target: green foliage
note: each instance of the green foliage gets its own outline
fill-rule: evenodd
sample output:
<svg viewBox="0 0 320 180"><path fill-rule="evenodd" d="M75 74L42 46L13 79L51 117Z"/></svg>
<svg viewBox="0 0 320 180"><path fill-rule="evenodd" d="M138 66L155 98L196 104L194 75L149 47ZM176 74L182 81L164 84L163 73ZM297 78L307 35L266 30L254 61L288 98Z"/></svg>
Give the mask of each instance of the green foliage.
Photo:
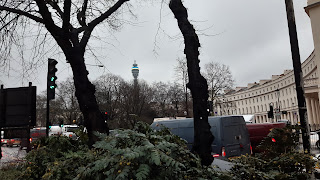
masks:
<svg viewBox="0 0 320 180"><path fill-rule="evenodd" d="M295 132L299 132L300 128L299 126L288 126L285 128L274 128L268 135L261 143L257 148L262 151L261 155L265 158L271 159L276 157L280 154L287 153L289 153L295 150L299 143L299 137L298 133L293 133Z"/></svg>
<svg viewBox="0 0 320 180"><path fill-rule="evenodd" d="M185 141L171 133L167 128L157 131L152 130L147 123L137 123L133 130L116 130L108 136L105 134L96 134L102 140L95 143L94 148L90 150L83 144L87 139L75 141L70 138L61 136L57 137L42 138L37 143L37 148L28 153L25 164L19 169L21 173L16 175L14 179L45 179L49 180L64 179L69 180L73 179L77 180L90 179L108 179L112 180L133 179L139 180L152 179L156 180L169 179L231 179L228 175L214 171L211 167L205 167L201 166L200 159L189 151L186 146ZM17 169L13 169L14 173L18 173Z"/></svg>
<svg viewBox="0 0 320 180"><path fill-rule="evenodd" d="M299 180L310 179L313 167L315 163L312 156L299 152L295 150L298 142L298 135L294 132L298 131L296 127L286 127L288 128L276 129L278 128L273 129L270 133L259 146L260 150L265 150L260 154L256 154L256 157L250 156L242 156L232 160L235 164L231 171L231 175L236 179L261 180L269 180L273 179L280 180L295 179ZM271 141L273 137L275 140Z"/></svg>
<svg viewBox="0 0 320 180"><path fill-rule="evenodd" d="M149 125L142 123L138 123L133 130L116 130L109 136L102 134L96 134L102 141L97 142L94 146L100 155L97 160L89 164L84 168L79 169L77 179L132 179L181 179L218 179L219 174L218 174L209 167L202 167L199 159L187 149L185 141L174 135L167 129L163 129L159 131L155 131L150 128Z"/></svg>
<svg viewBox="0 0 320 180"><path fill-rule="evenodd" d="M83 153L88 151L87 147L83 144L64 136L54 136L47 138L41 138L36 142L38 145L36 149L28 153L26 157L26 168L23 174L22 179L60 179L62 173L65 179L68 179L68 171L70 169L77 169L77 165L79 164L81 158L86 158L86 156L79 156L80 153ZM68 161L75 161L69 164ZM51 178L55 176L58 178Z"/></svg>

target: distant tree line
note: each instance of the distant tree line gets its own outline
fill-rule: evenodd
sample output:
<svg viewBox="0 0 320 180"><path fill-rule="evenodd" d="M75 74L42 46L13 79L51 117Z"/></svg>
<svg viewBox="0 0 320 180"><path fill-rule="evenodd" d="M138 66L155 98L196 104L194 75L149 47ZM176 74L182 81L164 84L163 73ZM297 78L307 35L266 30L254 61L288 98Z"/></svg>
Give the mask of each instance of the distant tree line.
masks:
<svg viewBox="0 0 320 180"><path fill-rule="evenodd" d="M99 77L92 82L96 88L95 94L100 109L111 129L118 128L132 128L137 121L143 121L148 123L152 122L154 118L161 117L192 117L192 101L190 93L186 87L187 80L186 71L186 64L184 59L177 59L177 64L175 68L175 82L164 82L160 81L149 84L142 79L138 79L138 86L135 88L133 81L126 81L121 77L110 73ZM70 77L59 83L56 93L56 99L50 102L50 120L52 124L58 124L62 122L65 124L70 124L74 123L80 124L84 123L83 119L75 93L75 89L72 77ZM233 86L233 81L231 73L227 66L218 63L210 62L205 67L203 74L207 78L209 86L209 95L214 91L216 93ZM37 97L37 118L38 126L45 126L46 112L46 92L42 92ZM210 82L219 82L211 86ZM210 95L210 98L215 97ZM207 68L209 66L212 68Z"/></svg>

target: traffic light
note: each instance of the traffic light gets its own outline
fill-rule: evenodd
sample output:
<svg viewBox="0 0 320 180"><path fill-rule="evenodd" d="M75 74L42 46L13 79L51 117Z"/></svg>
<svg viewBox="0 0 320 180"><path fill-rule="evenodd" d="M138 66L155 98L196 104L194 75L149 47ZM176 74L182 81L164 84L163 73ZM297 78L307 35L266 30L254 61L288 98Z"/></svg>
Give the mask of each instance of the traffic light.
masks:
<svg viewBox="0 0 320 180"><path fill-rule="evenodd" d="M58 62L56 60L52 59L49 58L48 61L48 68L47 85L47 96L48 100L55 99L55 89L57 86L55 82L57 78L55 74L57 71L57 70L56 66Z"/></svg>
<svg viewBox="0 0 320 180"><path fill-rule="evenodd" d="M61 127L63 127L64 123L63 120L60 120L59 125Z"/></svg>
<svg viewBox="0 0 320 180"><path fill-rule="evenodd" d="M273 106L270 105L270 111L268 111L268 118L274 118L273 111Z"/></svg>
<svg viewBox="0 0 320 180"><path fill-rule="evenodd" d="M105 120L108 120L109 117L108 112L103 113L105 114L104 117Z"/></svg>

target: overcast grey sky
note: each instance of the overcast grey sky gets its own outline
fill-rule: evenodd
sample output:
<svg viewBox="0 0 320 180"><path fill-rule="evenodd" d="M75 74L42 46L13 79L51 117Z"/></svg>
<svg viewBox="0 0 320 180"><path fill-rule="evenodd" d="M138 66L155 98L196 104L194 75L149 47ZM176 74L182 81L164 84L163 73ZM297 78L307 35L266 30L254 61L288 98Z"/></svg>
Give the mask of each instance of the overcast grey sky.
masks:
<svg viewBox="0 0 320 180"><path fill-rule="evenodd" d="M272 74L281 74L286 69L292 69L292 63L284 0L185 0L184 4L188 9L189 17L198 33L201 45L200 54L200 66L212 61L228 65L236 81L236 86L245 86L249 83L257 82L261 79L270 79ZM104 74L109 73L119 75L126 80L132 80L131 68L135 59L140 69L139 79L143 79L150 83L157 81L174 81L174 67L176 63L176 59L184 57L183 51L184 47L183 39L173 15L166 4L154 3L138 3L134 0L130 0L134 7L133 11L137 16L137 20L123 14L123 18L129 20L134 23L124 25L120 31L107 34L104 40L107 44L91 40L91 46L97 48L96 55L106 68L101 68L94 66L88 66L89 76L92 80ZM301 58L302 63L308 57L313 50L313 43L311 27L309 18L302 8L306 6L306 0L294 0L295 11ZM46 63L33 74L26 78L38 87L38 92L45 90L46 74ZM64 57L59 55L51 57L58 60L58 81L64 80L72 74L70 66L65 62ZM6 88L24 85L22 76L12 73L9 76L1 74L0 78ZM88 56L85 63L92 64L100 64Z"/></svg>

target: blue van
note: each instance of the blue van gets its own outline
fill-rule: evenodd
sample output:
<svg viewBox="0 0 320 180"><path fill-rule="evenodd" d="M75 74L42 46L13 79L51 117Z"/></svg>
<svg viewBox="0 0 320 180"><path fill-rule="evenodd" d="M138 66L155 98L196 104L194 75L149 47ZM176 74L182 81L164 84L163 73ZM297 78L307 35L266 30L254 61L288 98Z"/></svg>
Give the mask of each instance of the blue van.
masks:
<svg viewBox="0 0 320 180"><path fill-rule="evenodd" d="M231 157L236 156L251 154L251 149L249 135L243 116L211 116L213 117L208 117L208 121L211 127L211 131L214 137L214 141L211 145L212 149L212 155L215 157L221 157L222 159ZM164 120L153 122L150 126L154 129L160 129L162 125L169 128L172 133L178 136L187 141L188 148L191 149L194 141L194 125L193 118L186 118L184 119L178 119Z"/></svg>

